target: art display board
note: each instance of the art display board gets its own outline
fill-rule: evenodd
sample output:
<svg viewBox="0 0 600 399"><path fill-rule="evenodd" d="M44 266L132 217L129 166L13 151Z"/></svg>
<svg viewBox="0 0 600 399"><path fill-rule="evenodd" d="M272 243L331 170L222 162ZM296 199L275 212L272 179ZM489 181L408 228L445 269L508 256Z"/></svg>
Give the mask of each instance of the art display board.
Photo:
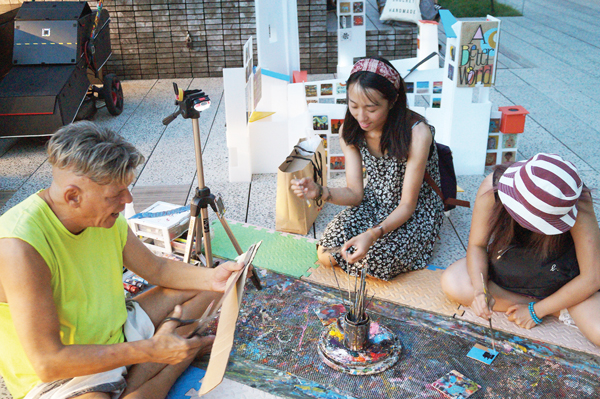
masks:
<svg viewBox="0 0 600 399"><path fill-rule="evenodd" d="M353 65L355 57L366 57L366 9L367 5L366 0L354 1L342 1L338 0L337 5L338 51L338 68L349 67Z"/></svg>
<svg viewBox="0 0 600 399"><path fill-rule="evenodd" d="M492 17L485 21L462 21L460 28L459 41L456 54L458 58L457 63L457 87L473 87L478 84L482 84L487 87L495 84L497 61L498 46L500 33L500 21Z"/></svg>
<svg viewBox="0 0 600 399"><path fill-rule="evenodd" d="M502 113L499 111L492 111L491 114L489 126L489 131L486 150L486 159L485 166L491 166L506 162L512 162L516 161L518 138L519 134L505 134L500 131L500 124Z"/></svg>
<svg viewBox="0 0 600 399"><path fill-rule="evenodd" d="M312 124L312 134L317 135L323 140L327 158L327 178L329 179L332 173L345 173L345 158L341 149L339 132L344 120L347 108L346 104L332 104L312 103L308 105L308 109Z"/></svg>
<svg viewBox="0 0 600 399"><path fill-rule="evenodd" d="M299 41L297 5L296 0L255 0L258 63L264 68L274 72L287 75L291 77L294 71L300 70Z"/></svg>

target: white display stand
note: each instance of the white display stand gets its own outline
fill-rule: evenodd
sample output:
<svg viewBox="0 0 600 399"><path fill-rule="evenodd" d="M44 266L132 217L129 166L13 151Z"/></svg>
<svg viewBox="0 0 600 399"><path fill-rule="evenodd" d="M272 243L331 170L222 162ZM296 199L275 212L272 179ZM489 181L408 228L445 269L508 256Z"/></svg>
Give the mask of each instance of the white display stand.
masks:
<svg viewBox="0 0 600 399"><path fill-rule="evenodd" d="M366 8L368 5L366 0L354 1L343 1L337 0L337 11L338 53L338 76L347 76L355 58L366 56Z"/></svg>
<svg viewBox="0 0 600 399"><path fill-rule="evenodd" d="M291 76L294 71L300 71L299 43L297 5L296 0L255 0L258 60L260 66L268 70Z"/></svg>

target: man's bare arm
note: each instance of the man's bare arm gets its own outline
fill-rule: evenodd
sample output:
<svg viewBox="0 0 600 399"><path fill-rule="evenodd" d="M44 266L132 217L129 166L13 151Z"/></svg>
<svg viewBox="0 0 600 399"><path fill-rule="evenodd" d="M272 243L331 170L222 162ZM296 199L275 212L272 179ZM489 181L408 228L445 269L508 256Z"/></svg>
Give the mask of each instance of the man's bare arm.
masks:
<svg viewBox="0 0 600 399"><path fill-rule="evenodd" d="M33 368L42 381L51 381L102 372L126 365L152 361L162 363L175 364L194 354L200 340L196 338L187 340L172 333L176 325L166 325L158 331L154 337L148 340L110 345L63 345L60 339L60 327L58 313L54 303L51 286L51 272L43 259L35 249L20 239L0 239L0 301L8 303L18 337Z"/></svg>
<svg viewBox="0 0 600 399"><path fill-rule="evenodd" d="M126 267L152 284L167 288L186 290L203 290L223 292L227 281L232 272L240 269L243 265L230 262L225 263L213 269L193 266L186 263L171 260L154 255L137 237L129 228L127 242L124 249L124 263Z"/></svg>

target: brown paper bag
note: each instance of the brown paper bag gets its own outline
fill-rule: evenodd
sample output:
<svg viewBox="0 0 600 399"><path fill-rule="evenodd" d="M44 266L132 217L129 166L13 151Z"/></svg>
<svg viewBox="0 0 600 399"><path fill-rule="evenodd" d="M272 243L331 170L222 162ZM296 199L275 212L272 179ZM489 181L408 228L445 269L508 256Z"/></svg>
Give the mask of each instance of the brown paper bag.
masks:
<svg viewBox="0 0 600 399"><path fill-rule="evenodd" d="M327 161L323 143L320 137L301 139L292 152L279 167L277 181L276 212L276 230L291 233L306 235L317 217L323 205L322 201L308 200L311 206L309 207L306 200L295 195L291 189L291 180L309 177L322 186L326 186L327 172Z"/></svg>

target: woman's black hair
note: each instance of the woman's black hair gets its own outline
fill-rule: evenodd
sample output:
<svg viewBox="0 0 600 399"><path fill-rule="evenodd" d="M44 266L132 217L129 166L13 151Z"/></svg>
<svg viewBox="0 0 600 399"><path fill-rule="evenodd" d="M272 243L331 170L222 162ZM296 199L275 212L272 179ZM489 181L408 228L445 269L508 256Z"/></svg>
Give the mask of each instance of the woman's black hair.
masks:
<svg viewBox="0 0 600 399"><path fill-rule="evenodd" d="M380 142L380 149L383 154L387 154L401 160L407 158L412 138L411 127L416 115L407 108L407 98L403 81L400 77L400 89L396 90L393 84L386 78L373 72L361 71L352 74L347 81L347 93L353 84L358 84L363 90L368 99L375 102L371 95L374 90L378 91L389 103L393 105L388 114L387 120L384 125ZM348 107L345 117L342 136L346 144L357 146L362 144L365 133L357 121L351 114ZM370 57L382 62L395 69L388 60L376 57Z"/></svg>

